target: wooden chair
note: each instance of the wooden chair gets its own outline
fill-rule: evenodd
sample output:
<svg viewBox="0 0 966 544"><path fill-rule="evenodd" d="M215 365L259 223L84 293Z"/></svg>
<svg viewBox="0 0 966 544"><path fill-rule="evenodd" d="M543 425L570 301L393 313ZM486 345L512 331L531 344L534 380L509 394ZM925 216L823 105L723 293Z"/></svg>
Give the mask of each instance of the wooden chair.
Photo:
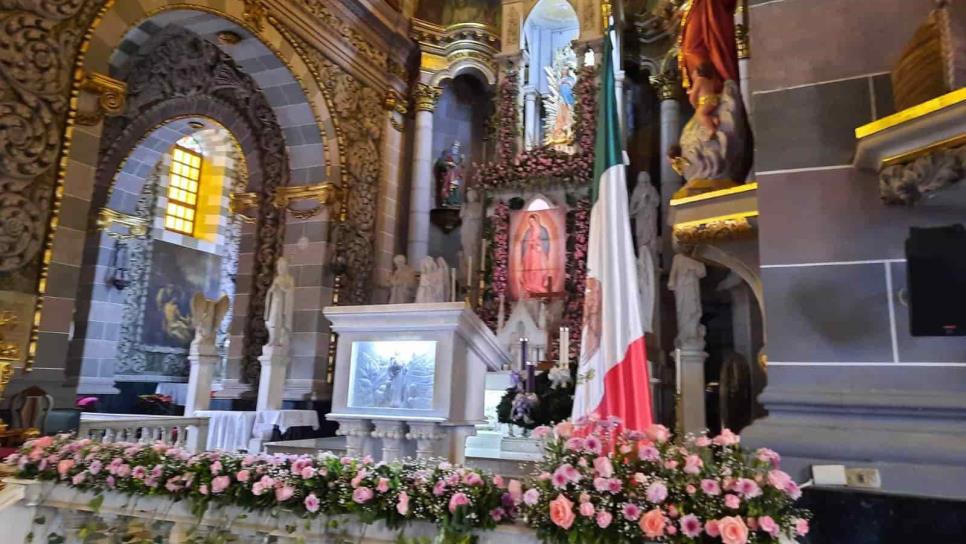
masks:
<svg viewBox="0 0 966 544"><path fill-rule="evenodd" d="M39 432L43 431L46 427L48 415L54 404L53 397L37 386L32 386L19 392L11 397L11 426L15 429L35 429Z"/></svg>

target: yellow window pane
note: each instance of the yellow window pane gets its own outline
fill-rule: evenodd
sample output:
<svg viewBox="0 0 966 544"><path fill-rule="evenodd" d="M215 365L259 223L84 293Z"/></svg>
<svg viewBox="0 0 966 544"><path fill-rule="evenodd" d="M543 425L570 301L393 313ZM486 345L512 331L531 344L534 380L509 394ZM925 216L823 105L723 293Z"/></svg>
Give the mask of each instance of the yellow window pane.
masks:
<svg viewBox="0 0 966 544"><path fill-rule="evenodd" d="M189 163L192 166L197 168L200 167L201 161L200 157L191 155L189 155Z"/></svg>
<svg viewBox="0 0 966 544"><path fill-rule="evenodd" d="M198 191L198 182L196 181L188 181L185 188L189 191L193 193L197 193Z"/></svg>
<svg viewBox="0 0 966 544"><path fill-rule="evenodd" d="M186 216L185 214L186 219L190 220L194 220L195 214L194 210L187 208L184 209Z"/></svg>

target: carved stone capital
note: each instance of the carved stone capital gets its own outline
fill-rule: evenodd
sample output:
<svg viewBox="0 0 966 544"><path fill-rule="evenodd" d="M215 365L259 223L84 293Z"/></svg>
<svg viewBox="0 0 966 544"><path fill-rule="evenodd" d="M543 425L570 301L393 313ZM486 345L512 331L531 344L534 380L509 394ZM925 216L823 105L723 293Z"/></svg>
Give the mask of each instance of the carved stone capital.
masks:
<svg viewBox="0 0 966 544"><path fill-rule="evenodd" d="M403 124L397 119L396 115L403 116L408 113L408 107L406 101L402 95L394 89L389 89L384 99L383 107L387 110L392 127L399 132L403 132Z"/></svg>
<svg viewBox="0 0 966 544"><path fill-rule="evenodd" d="M142 217L123 213L107 208L101 208L98 212L98 216L96 222L98 229L106 232L108 236L118 239L138 238L143 237L148 233L149 221ZM111 229L115 224L127 228L127 233L118 232Z"/></svg>
<svg viewBox="0 0 966 544"><path fill-rule="evenodd" d="M246 223L254 223L257 219L244 213L248 210L257 210L259 206L259 194L252 192L245 192L241 193L231 193L229 196L229 209L231 213L239 217L240 220Z"/></svg>
<svg viewBox="0 0 966 544"><path fill-rule="evenodd" d="M418 83L412 93L413 101L417 112L422 111L433 112L437 102L442 93L439 87L427 85L428 84Z"/></svg>
<svg viewBox="0 0 966 544"><path fill-rule="evenodd" d="M78 98L78 105L76 121L79 125L91 126L100 123L104 117L121 115L125 110L127 89L126 83L96 72L92 72L85 75L83 82L79 86L80 94Z"/></svg>
<svg viewBox="0 0 966 544"><path fill-rule="evenodd" d="M673 100L677 99L681 85L679 78L674 74L670 72L665 72L650 77L650 82L657 92L658 96L660 100Z"/></svg>
<svg viewBox="0 0 966 544"><path fill-rule="evenodd" d="M747 26L744 24L737 24L735 27L736 45L737 49L737 55L739 59L745 59L750 58L750 48L748 30Z"/></svg>

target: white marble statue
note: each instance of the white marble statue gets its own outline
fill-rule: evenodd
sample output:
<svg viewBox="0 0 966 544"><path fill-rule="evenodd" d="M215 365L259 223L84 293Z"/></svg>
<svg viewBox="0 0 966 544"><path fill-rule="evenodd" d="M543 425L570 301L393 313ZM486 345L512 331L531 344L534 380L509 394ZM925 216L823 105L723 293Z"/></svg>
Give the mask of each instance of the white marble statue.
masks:
<svg viewBox="0 0 966 544"><path fill-rule="evenodd" d="M207 347L213 352L218 329L229 308L230 300L227 295L223 295L217 300L208 300L202 292L196 292L191 299L191 318L194 329L194 337L191 344L192 348Z"/></svg>
<svg viewBox="0 0 966 544"><path fill-rule="evenodd" d="M706 266L700 262L682 254L676 254L673 259L668 286L675 294L677 325L678 332L675 342L676 347L680 349L699 350L704 348L705 327L701 324L702 311L700 285L700 279L706 276Z"/></svg>
<svg viewBox="0 0 966 544"><path fill-rule="evenodd" d="M658 217L661 199L647 172L641 172L638 176L636 185L630 199L629 212L634 219L635 225L636 246L639 253L645 248L656 252Z"/></svg>
<svg viewBox="0 0 966 544"><path fill-rule="evenodd" d="M476 190L470 188L466 190L465 200L460 211L461 223L460 231L462 254L460 261L460 279L475 277L474 266L479 267L481 263L479 262L481 237L484 214L484 206ZM469 289L473 286L465 286Z"/></svg>
<svg viewBox="0 0 966 544"><path fill-rule="evenodd" d="M415 302L420 303L440 302L437 299L437 291L436 280L438 276L437 269L437 263L433 257L427 256L420 261L420 274L418 287Z"/></svg>
<svg viewBox="0 0 966 544"><path fill-rule="evenodd" d="M407 262L406 255L396 255L393 260L395 268L390 281L390 304L404 304L413 302L419 282L415 270Z"/></svg>
<svg viewBox="0 0 966 544"><path fill-rule="evenodd" d="M437 273L436 286L438 291L437 296L437 302L449 302L453 300L452 271L445 259L441 256L436 258L437 264L436 275Z"/></svg>
<svg viewBox="0 0 966 544"><path fill-rule="evenodd" d="M294 308L294 295L295 281L289 270L287 261L285 257L280 257L277 261L275 278L266 296L266 309L265 320L269 335L269 346L289 346L293 328Z"/></svg>
<svg viewBox="0 0 966 544"><path fill-rule="evenodd" d="M637 261L638 285L640 297L640 307L642 327L645 333L653 332L656 296L656 275L653 254L644 247L638 256Z"/></svg>

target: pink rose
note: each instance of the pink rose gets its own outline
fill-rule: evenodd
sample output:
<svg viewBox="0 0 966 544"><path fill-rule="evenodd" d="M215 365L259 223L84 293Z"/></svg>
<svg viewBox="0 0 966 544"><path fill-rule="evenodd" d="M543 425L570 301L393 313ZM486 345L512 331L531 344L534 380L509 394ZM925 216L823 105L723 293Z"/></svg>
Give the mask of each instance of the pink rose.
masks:
<svg viewBox="0 0 966 544"><path fill-rule="evenodd" d="M523 498L523 502L530 506L536 505L539 500L539 492L536 488L531 488L524 493Z"/></svg>
<svg viewBox="0 0 966 544"><path fill-rule="evenodd" d="M613 466L609 458L604 456L600 456L595 458L593 463L595 471L603 478L612 478L614 470Z"/></svg>
<svg viewBox="0 0 966 544"><path fill-rule="evenodd" d="M640 519L639 525L643 533L650 538L657 538L663 536L665 531L666 518L660 508L654 508L643 515Z"/></svg>
<svg viewBox="0 0 966 544"><path fill-rule="evenodd" d="M543 425L534 428L531 434L534 439L541 440L545 438L549 435L551 431L550 427Z"/></svg>
<svg viewBox="0 0 966 544"><path fill-rule="evenodd" d="M724 499L725 506L731 509L735 509L739 508L740 504L740 499L735 495L731 494L727 494Z"/></svg>
<svg viewBox="0 0 966 544"><path fill-rule="evenodd" d="M236 473L236 479L240 482L244 482L242 483L249 481L250 477L250 471L248 470L242 470Z"/></svg>
<svg viewBox="0 0 966 544"><path fill-rule="evenodd" d="M659 424L655 424L647 429L646 433L649 438L655 442L661 443L667 442L670 438L670 432L667 427Z"/></svg>
<svg viewBox="0 0 966 544"><path fill-rule="evenodd" d="M365 469L360 469L354 477L350 482L351 487L356 488L360 486L362 481L369 474Z"/></svg>
<svg viewBox="0 0 966 544"><path fill-rule="evenodd" d="M721 434L713 439L712 442L717 445L722 446L729 446L738 444L740 441L740 437L732 432L731 430L726 428L722 430Z"/></svg>
<svg viewBox="0 0 966 544"><path fill-rule="evenodd" d="M587 450L597 454L600 454L602 451L603 445L599 439L594 436L589 436L584 439L584 446Z"/></svg>
<svg viewBox="0 0 966 544"><path fill-rule="evenodd" d="M646 461L660 461L660 454L658 450L652 446L645 446L641 447L638 453L640 459Z"/></svg>
<svg viewBox="0 0 966 544"><path fill-rule="evenodd" d="M692 495L696 493L697 489L694 485L690 484L688 484L685 489L687 494Z"/></svg>
<svg viewBox="0 0 966 544"><path fill-rule="evenodd" d="M762 516L758 518L758 524L761 530L769 534L773 537L778 537L780 530L779 525L775 522L773 518L769 516Z"/></svg>
<svg viewBox="0 0 966 544"><path fill-rule="evenodd" d="M761 448L756 451L756 458L761 461L770 463L774 469L779 467L781 458L777 452L767 448Z"/></svg>
<svg viewBox="0 0 966 544"><path fill-rule="evenodd" d="M712 442L707 436L699 436L695 441L695 446L704 448L710 446Z"/></svg>
<svg viewBox="0 0 966 544"><path fill-rule="evenodd" d="M57 467L57 471L61 478L66 477L67 473L75 466L75 462L71 459L65 459L58 462Z"/></svg>
<svg viewBox="0 0 966 544"><path fill-rule="evenodd" d="M703 479L701 482L701 488L704 493L710 496L716 496L721 493L721 489L719 484L717 481L709 479Z"/></svg>
<svg viewBox="0 0 966 544"><path fill-rule="evenodd" d="M518 502L521 498L523 493L522 489L522 485L520 481L515 479L511 479L507 486L507 490L514 502Z"/></svg>
<svg viewBox="0 0 966 544"><path fill-rule="evenodd" d="M211 485L211 489L213 494L218 494L224 491L229 487L230 483L230 479L227 475L217 476L218 477L213 478Z"/></svg>
<svg viewBox="0 0 966 544"><path fill-rule="evenodd" d="M579 511L582 516L589 517L593 516L595 513L595 509L592 503L588 502L584 502L580 504Z"/></svg>
<svg viewBox="0 0 966 544"><path fill-rule="evenodd" d="M557 437L566 439L572 436L574 430L574 426L572 422L568 421L562 421L554 426L554 431Z"/></svg>
<svg viewBox="0 0 966 544"><path fill-rule="evenodd" d="M444 480L438 480L434 486L433 490L433 494L438 497L438 496L442 496L445 492L447 486Z"/></svg>
<svg viewBox="0 0 966 544"><path fill-rule="evenodd" d="M719 522L716 520L710 520L705 523L704 529L707 534L713 538L720 536Z"/></svg>
<svg viewBox="0 0 966 544"><path fill-rule="evenodd" d="M685 465L683 469L683 472L694 475L699 474L703 466L703 462L699 456L691 454L687 456L685 460Z"/></svg>
<svg viewBox="0 0 966 544"><path fill-rule="evenodd" d="M579 496L579 502L582 503L586 503L591 502L591 496L587 493L586 492L582 492Z"/></svg>
<svg viewBox="0 0 966 544"><path fill-rule="evenodd" d="M602 510L597 513L596 518L596 522L599 527L603 529L607 528L611 524L613 516L608 511Z"/></svg>
<svg viewBox="0 0 966 544"><path fill-rule="evenodd" d="M492 481L493 485L500 489L504 489L506 485L505 481L503 477L499 475L495 475L492 477Z"/></svg>
<svg viewBox="0 0 966 544"><path fill-rule="evenodd" d="M380 478L377 485L376 490L380 493L384 493L388 491L390 487L390 481L386 478Z"/></svg>
<svg viewBox="0 0 966 544"><path fill-rule="evenodd" d="M662 482L658 481L651 484L647 489L646 493L648 501L656 504L660 504L667 498L668 492L667 487Z"/></svg>
<svg viewBox="0 0 966 544"><path fill-rule="evenodd" d="M457 509L461 506L470 505L470 500L468 496L461 492L458 492L453 495L450 500L448 505L450 513L455 513Z"/></svg>
<svg viewBox="0 0 966 544"><path fill-rule="evenodd" d="M720 536L724 544L746 544L748 537L748 528L745 523L740 517L734 516L721 518L718 522L718 528L720 532Z"/></svg>
<svg viewBox="0 0 966 544"><path fill-rule="evenodd" d="M689 538L697 538L702 532L702 525L699 519L693 514L687 514L681 518L680 523L682 533Z"/></svg>
<svg viewBox="0 0 966 544"><path fill-rule="evenodd" d="M72 481L72 485L76 486L81 484L86 478L87 472L83 471L73 476Z"/></svg>
<svg viewBox="0 0 966 544"><path fill-rule="evenodd" d="M795 529L796 533L800 536L805 536L809 531L809 522L805 519L799 518L795 520Z"/></svg>
<svg viewBox="0 0 966 544"><path fill-rule="evenodd" d="M747 499L756 497L761 495L762 491L755 481L745 478L739 478L734 485L735 489Z"/></svg>
<svg viewBox="0 0 966 544"><path fill-rule="evenodd" d="M352 494L352 500L359 504L363 504L371 500L374 494L372 490L366 487L357 487Z"/></svg>
<svg viewBox="0 0 966 544"><path fill-rule="evenodd" d="M550 512L550 517L553 523L566 530L570 529L576 517L572 509L573 503L560 493L557 498L550 502L549 506Z"/></svg>
<svg viewBox="0 0 966 544"><path fill-rule="evenodd" d="M275 493L276 498L277 502L283 502L289 500L293 496L295 491L293 487L286 485L281 486L283 487L276 488Z"/></svg>
<svg viewBox="0 0 966 544"><path fill-rule="evenodd" d="M307 511L311 513L314 513L318 511L320 506L320 501L314 493L310 493L304 500L304 505Z"/></svg>
<svg viewBox="0 0 966 544"><path fill-rule="evenodd" d="M399 514L403 516L407 516L409 512L409 495L404 491L399 493L396 509Z"/></svg>
<svg viewBox="0 0 966 544"><path fill-rule="evenodd" d="M641 513L640 508L636 504L630 503L625 503L622 509L622 513L625 519L631 521L635 521L640 517Z"/></svg>

